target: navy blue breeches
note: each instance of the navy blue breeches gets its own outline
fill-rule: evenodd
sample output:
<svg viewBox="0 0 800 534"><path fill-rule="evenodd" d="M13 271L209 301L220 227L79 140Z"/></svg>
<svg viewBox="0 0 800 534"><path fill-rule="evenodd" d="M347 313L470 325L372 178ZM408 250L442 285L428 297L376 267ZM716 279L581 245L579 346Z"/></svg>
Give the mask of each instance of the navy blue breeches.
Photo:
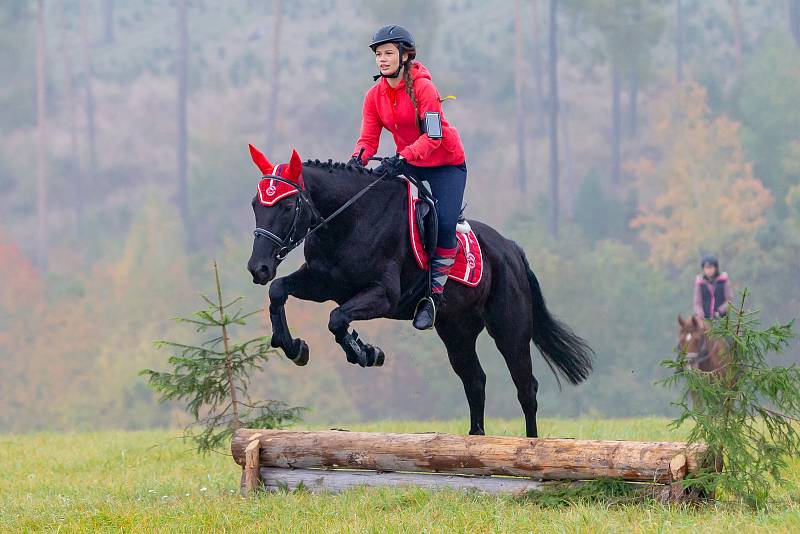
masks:
<svg viewBox="0 0 800 534"><path fill-rule="evenodd" d="M415 178L427 181L430 185L432 193L437 202L438 227L437 246L450 249L457 247L456 232L456 226L458 217L461 211L467 176L466 163L458 165L449 165L433 167L420 167L409 164L405 164L405 170Z"/></svg>

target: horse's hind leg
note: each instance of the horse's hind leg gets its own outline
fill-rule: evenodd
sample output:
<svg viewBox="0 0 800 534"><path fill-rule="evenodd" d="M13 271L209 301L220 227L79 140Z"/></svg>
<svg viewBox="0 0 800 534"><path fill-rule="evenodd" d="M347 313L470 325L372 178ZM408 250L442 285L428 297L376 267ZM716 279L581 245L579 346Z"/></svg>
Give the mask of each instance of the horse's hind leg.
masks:
<svg viewBox="0 0 800 534"><path fill-rule="evenodd" d="M481 366L477 355L475 346L477 338L485 326L478 316L463 318L459 321L446 321L443 316L437 321L436 330L445 345L451 365L456 373L462 381L470 410L470 435L481 435L485 434L484 427L485 390L486 376Z"/></svg>
<svg viewBox="0 0 800 534"><path fill-rule="evenodd" d="M526 425L526 436L531 437L537 437L538 433L537 428L536 417L538 406L537 400L538 382L533 375L530 344L532 337L532 315L531 308L526 299L522 298L513 299L509 296L504 305L490 306L487 321L487 329L504 358L517 391L517 396L525 417Z"/></svg>

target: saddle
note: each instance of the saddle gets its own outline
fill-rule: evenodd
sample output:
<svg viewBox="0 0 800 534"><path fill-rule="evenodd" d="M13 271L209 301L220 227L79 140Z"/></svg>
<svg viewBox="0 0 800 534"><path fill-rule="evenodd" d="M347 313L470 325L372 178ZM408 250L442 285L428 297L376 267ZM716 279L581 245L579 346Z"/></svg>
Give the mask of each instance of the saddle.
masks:
<svg viewBox="0 0 800 534"><path fill-rule="evenodd" d="M409 183L410 207L410 211L413 215L423 247L424 251L428 256L432 255L436 247L438 232L438 219L436 211L436 201L428 187L427 183L412 176L406 176L405 178ZM413 224L409 229L413 231Z"/></svg>
<svg viewBox="0 0 800 534"><path fill-rule="evenodd" d="M408 176L404 178L407 184L408 193L409 233L412 251L420 269L428 271L429 267L429 260L436 248L438 231L436 209L436 201L425 183L415 178ZM468 223L464 220L459 222L456 235L458 251L449 278L467 286L474 287L478 285L482 277L482 254L478 240Z"/></svg>

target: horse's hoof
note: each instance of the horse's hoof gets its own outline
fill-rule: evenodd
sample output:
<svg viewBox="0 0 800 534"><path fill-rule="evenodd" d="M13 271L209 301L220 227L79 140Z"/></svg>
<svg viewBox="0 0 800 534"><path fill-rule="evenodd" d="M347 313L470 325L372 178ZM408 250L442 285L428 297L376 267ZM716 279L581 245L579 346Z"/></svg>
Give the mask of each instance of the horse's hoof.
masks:
<svg viewBox="0 0 800 534"><path fill-rule="evenodd" d="M307 344L303 339L298 339L296 343L298 347L297 349L296 356L290 359L298 366L305 366L309 361L310 352Z"/></svg>
<svg viewBox="0 0 800 534"><path fill-rule="evenodd" d="M374 354L374 360L373 358L374 363L372 365L376 367L380 367L384 365L385 359L385 355L383 351L378 347L372 347Z"/></svg>
<svg viewBox="0 0 800 534"><path fill-rule="evenodd" d="M369 344L365 344L362 349L361 353L359 355L359 359L358 363L363 367L379 367L384 364L385 356L382 350L378 347Z"/></svg>

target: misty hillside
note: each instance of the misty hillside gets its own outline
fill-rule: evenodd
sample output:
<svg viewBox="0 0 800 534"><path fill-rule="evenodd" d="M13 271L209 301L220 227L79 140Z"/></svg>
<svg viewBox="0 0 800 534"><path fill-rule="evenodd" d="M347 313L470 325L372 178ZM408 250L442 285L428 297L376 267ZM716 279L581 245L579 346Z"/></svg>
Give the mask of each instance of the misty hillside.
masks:
<svg viewBox="0 0 800 534"><path fill-rule="evenodd" d="M183 419L179 408L158 404L137 371L164 366L168 355L153 348L156 339L180 339L193 333L169 320L203 306L198 294L212 291L211 260L219 261L227 295L244 295L248 309L264 307L265 288L253 285L245 266L252 246L253 215L249 204L260 177L246 150L252 142L274 162L287 161L294 147L304 159L348 161L359 132L363 97L376 70L368 43L375 28L388 23L404 24L417 36L418 59L428 67L441 94L457 96L443 110L464 141L469 175L465 199L468 217L489 223L524 247L551 309L596 349L595 372L585 385L559 390L538 353L533 356L542 416L667 414L670 394L652 385L664 372L657 363L674 355L678 314L691 315L693 285L702 253L714 253L731 277L736 297L748 286L764 322L792 319L800 306L797 272L800 254L800 1L711 0L412 1L320 0L258 2L55 0L0 5L0 312L0 430L169 426ZM277 354L255 380L255 395L307 406L312 422L464 416L467 408L461 383L450 368L440 340L405 323L379 321L355 327L387 352L387 366L377 370L350 366L326 329L331 306L289 300L290 323L311 345L311 364L299 369ZM478 346L487 377L487 413L508 418L521 415L509 375L490 337L483 335ZM261 314L237 335L271 333ZM285 261L278 274L286 275L303 262L300 249ZM559 175L550 174L552 141L557 141ZM380 155L394 154L392 138L384 132ZM557 69L558 93L551 95L548 72ZM785 360L800 361L797 344ZM555 27L555 55L547 44ZM558 111L555 132L548 121Z"/></svg>

